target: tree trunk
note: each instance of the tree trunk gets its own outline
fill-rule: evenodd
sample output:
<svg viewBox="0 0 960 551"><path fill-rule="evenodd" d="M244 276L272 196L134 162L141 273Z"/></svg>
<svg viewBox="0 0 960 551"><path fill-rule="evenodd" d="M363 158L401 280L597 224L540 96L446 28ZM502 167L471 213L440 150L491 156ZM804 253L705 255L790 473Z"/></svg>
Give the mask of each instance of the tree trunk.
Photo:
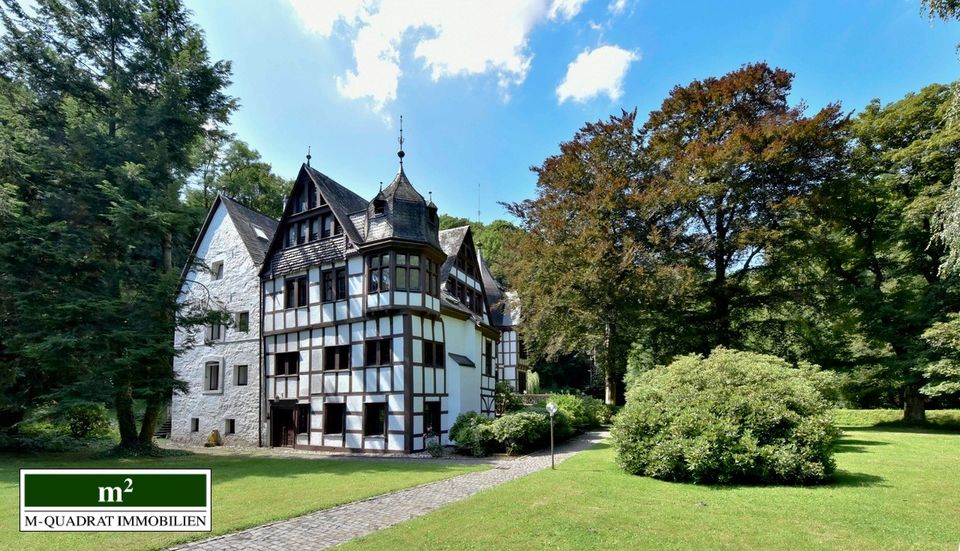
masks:
<svg viewBox="0 0 960 551"><path fill-rule="evenodd" d="M904 398L903 421L912 424L921 424L926 423L925 408L925 398L916 387L911 385L907 387L904 393Z"/></svg>
<svg viewBox="0 0 960 551"><path fill-rule="evenodd" d="M616 405L618 393L618 381L613 369L610 368L613 366L608 366L605 372L605 403L609 405Z"/></svg>
<svg viewBox="0 0 960 551"><path fill-rule="evenodd" d="M120 384L115 396L115 403L116 413L120 435L120 448L131 448L136 446L138 442L138 437L136 427L136 421L134 411L134 403L131 386L128 383Z"/></svg>
<svg viewBox="0 0 960 551"><path fill-rule="evenodd" d="M156 399L150 399L147 403L143 416L139 438L139 442L141 446L148 447L152 446L157 423L162 406L161 401Z"/></svg>

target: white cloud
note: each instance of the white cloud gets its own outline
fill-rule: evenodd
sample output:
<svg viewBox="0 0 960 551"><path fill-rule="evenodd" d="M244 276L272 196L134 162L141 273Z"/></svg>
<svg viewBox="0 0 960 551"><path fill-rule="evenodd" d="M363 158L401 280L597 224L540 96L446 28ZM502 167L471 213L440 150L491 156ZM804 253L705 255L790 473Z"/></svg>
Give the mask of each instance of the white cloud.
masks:
<svg viewBox="0 0 960 551"><path fill-rule="evenodd" d="M580 11L586 0L554 0L548 13L548 17L552 20L555 20L561 18L568 21L575 17Z"/></svg>
<svg viewBox="0 0 960 551"><path fill-rule="evenodd" d="M565 78L557 88L556 92L560 105L568 100L583 102L604 93L613 101L617 101L623 94L623 81L631 63L639 59L639 54L616 46L602 46L595 49L581 52L574 61L569 64Z"/></svg>
<svg viewBox="0 0 960 551"><path fill-rule="evenodd" d="M349 0L342 2L288 0L304 29L323 38L328 38L341 28L352 43L355 67L336 77L337 89L343 96L354 99L369 99L378 112L396 98L399 82L403 73L401 48L412 48L414 59L422 62L434 80L456 76L491 74L496 77L502 93L507 97L510 87L522 84L529 71L533 56L528 47L528 35L536 25L549 18L561 17L568 20L577 14L585 0L556 0L548 6L548 0L419 0L415 2L400 0Z"/></svg>
<svg viewBox="0 0 960 551"><path fill-rule="evenodd" d="M608 8L609 12L615 15L623 13L627 6L627 0L613 0L609 3Z"/></svg>

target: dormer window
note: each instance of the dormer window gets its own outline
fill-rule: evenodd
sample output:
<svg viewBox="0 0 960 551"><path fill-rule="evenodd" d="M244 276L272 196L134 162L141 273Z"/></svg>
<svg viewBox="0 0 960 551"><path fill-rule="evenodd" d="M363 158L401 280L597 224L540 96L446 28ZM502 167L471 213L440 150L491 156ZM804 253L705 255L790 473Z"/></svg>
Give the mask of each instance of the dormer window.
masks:
<svg viewBox="0 0 960 551"><path fill-rule="evenodd" d="M385 201L381 200L382 199L378 199L373 201L374 207L374 215L377 216L385 214Z"/></svg>

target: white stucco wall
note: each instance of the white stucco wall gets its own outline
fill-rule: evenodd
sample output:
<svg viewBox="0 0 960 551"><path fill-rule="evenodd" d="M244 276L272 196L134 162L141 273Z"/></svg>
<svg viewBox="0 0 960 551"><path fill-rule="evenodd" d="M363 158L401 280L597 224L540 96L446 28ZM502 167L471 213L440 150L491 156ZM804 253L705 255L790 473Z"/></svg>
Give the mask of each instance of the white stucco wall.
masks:
<svg viewBox="0 0 960 551"><path fill-rule="evenodd" d="M219 430L226 446L258 446L260 441L260 352L259 336L260 332L259 285L258 271L225 208L221 204L215 212L196 253L208 266L220 260L224 263L223 278L215 281L212 274L202 270L189 272L179 300L209 301L211 308L221 308L233 313L249 311L249 331L241 332L235 327L227 327L223 342L204 343L204 327L197 327L190 330L195 343L174 360L174 368L179 378L189 385L189 393L173 395L171 407L172 427L171 438L177 441L198 444L205 442L213 429ZM204 391L204 366L207 361L222 361L222 392L210 393ZM238 387L234 368L239 365L247 365L248 385ZM187 330L178 330L174 341L179 349L189 342ZM226 419L235 419L235 434L225 434ZM191 432L191 418L199 418L199 431Z"/></svg>
<svg viewBox="0 0 960 551"><path fill-rule="evenodd" d="M482 365L481 356L481 347L482 335L472 320L463 320L448 316L444 316L444 324L446 332L445 339L446 352L459 354L469 357L477 367L464 367L459 365L447 355L446 366L448 377L449 409L448 413L451 425L458 415L470 411L481 412L480 390Z"/></svg>

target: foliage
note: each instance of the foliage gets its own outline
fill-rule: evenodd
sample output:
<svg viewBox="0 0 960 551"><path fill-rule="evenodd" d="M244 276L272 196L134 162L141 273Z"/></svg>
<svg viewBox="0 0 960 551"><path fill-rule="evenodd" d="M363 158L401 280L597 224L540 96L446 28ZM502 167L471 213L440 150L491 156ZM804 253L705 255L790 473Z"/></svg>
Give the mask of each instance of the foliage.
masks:
<svg viewBox="0 0 960 551"><path fill-rule="evenodd" d="M204 213L209 209L217 192L221 192L247 206L271 217L278 218L282 215L284 200L292 188L292 182L274 174L271 165L263 161L259 153L244 142L234 139L229 141L214 134L206 140L200 154L202 161L199 177L199 186L189 189L186 196L186 202L188 206L196 207Z"/></svg>
<svg viewBox="0 0 960 551"><path fill-rule="evenodd" d="M799 239L807 249L798 253L808 264L811 259L821 267L819 276L813 284L825 298L822 310L833 312L840 333L839 346L828 348L834 357L817 362L827 368L842 369L855 366L864 384L894 388L896 403L903 404L905 418L918 423L923 421L926 397L919 391L925 384L924 367L939 354L922 336L933 320L943 320L947 313L960 310L960 296L954 279L944 277L939 271L945 252L942 244L933 239L933 218L948 189L960 151L960 126L942 123L955 99L950 86L932 85L886 106L875 100L855 119L852 129L854 138L846 178L834 180L818 191Z"/></svg>
<svg viewBox="0 0 960 551"><path fill-rule="evenodd" d="M807 484L826 481L834 471L833 446L840 433L834 426L825 402L818 392L798 370L776 357L716 348L707 359L697 355L684 356L667 366L646 372L628 395L627 404L616 418L612 435L618 452L618 464L628 472L662 479L703 483L770 483Z"/></svg>
<svg viewBox="0 0 960 551"><path fill-rule="evenodd" d="M931 18L939 18L945 20L960 18L960 0L921 0L921 8L928 13Z"/></svg>
<svg viewBox="0 0 960 551"><path fill-rule="evenodd" d="M535 361L541 358L550 360L576 352L592 353L601 372L606 376L607 402L617 399L628 348L653 303L679 296L685 280L685 271L669 262L674 235L670 226L661 224L657 193L641 175L642 163L635 126L636 114L625 112L608 120L584 125L570 141L560 144L560 153L547 158L535 171L537 175L537 197L506 206L520 220L522 231L510 244L509 278L518 292L526 342Z"/></svg>
<svg viewBox="0 0 960 551"><path fill-rule="evenodd" d="M923 333L922 338L942 356L939 360L929 363L924 369L924 377L928 382L920 391L929 396L941 396L960 392L960 314L952 312L945 321L935 323Z"/></svg>
<svg viewBox="0 0 960 551"><path fill-rule="evenodd" d="M491 426L494 420L474 411L470 411L459 415L450 429L449 438L455 443L458 450L466 452L477 457L488 455L492 450L495 444Z"/></svg>
<svg viewBox="0 0 960 551"><path fill-rule="evenodd" d="M558 409L569 416L573 430L582 431L599 427L602 423L607 411L602 401L589 396L573 394L550 394L546 400L539 403L537 407L543 407L548 401L556 404Z"/></svg>
<svg viewBox="0 0 960 551"><path fill-rule="evenodd" d="M503 446L508 454L515 455L533 450L549 438L550 423L549 416L537 411L519 411L497 418L491 425L491 430L496 441Z"/></svg>
<svg viewBox="0 0 960 551"><path fill-rule="evenodd" d="M526 392L530 394L538 394L541 390L540 377L538 373L532 370L527 372L526 379Z"/></svg>
<svg viewBox="0 0 960 551"><path fill-rule="evenodd" d="M495 404L496 414L499 415L523 409L523 403L521 398L513 390L512 386L508 383L504 381L498 381L495 386Z"/></svg>
<svg viewBox="0 0 960 551"><path fill-rule="evenodd" d="M591 379L592 363L586 355L581 353L561 354L552 359L541 357L532 360L531 371L537 372L541 392L558 391L565 389L575 389L581 391L592 391L594 386Z"/></svg>
<svg viewBox="0 0 960 551"><path fill-rule="evenodd" d="M902 411L894 409L833 409L831 413L836 425L846 430L860 428L872 428L901 429L915 431L923 430L912 424L907 424L902 421ZM925 427L931 429L941 431L960 431L960 410L954 409L948 410L929 410Z"/></svg>
<svg viewBox="0 0 960 551"><path fill-rule="evenodd" d="M0 140L6 153L0 171L5 238L0 246L0 301L3 390L1 423L12 428L37 399L69 400L75 398L109 404L117 415L122 447L151 447L159 409L173 391L181 387L172 370L174 326L201 322L202 312L195 316L184 311L175 299L179 277L173 262L183 265L194 236L191 212L179 201L187 178L196 167L193 152L209 132L224 124L235 102L223 92L229 83L230 64L209 60L202 34L179 1L121 0L106 3L81 0L38 0L28 12L13 0L4 0L0 16L4 31L0 40ZM139 429L132 405L137 398L148 402Z"/></svg>
<svg viewBox="0 0 960 551"><path fill-rule="evenodd" d="M64 407L60 415L69 427L71 436L80 440L89 436L96 437L105 437L110 427L110 414L102 403L86 402L77 402Z"/></svg>
<svg viewBox="0 0 960 551"><path fill-rule="evenodd" d="M838 104L829 105L807 117L805 104L789 105L793 75L785 70L759 63L746 65L721 77L695 81L673 89L658 110L651 113L640 134L655 186L667 196L683 238L680 245L688 264L702 267L695 294L681 315L687 326L698 329L699 348L739 344L752 319L748 313L755 307L768 308L790 296L768 291L759 302L750 283L762 277L776 277L780 264L771 261L770 251L782 240L782 227L798 215L798 205L814 191L841 172L845 149L847 120Z"/></svg>
<svg viewBox="0 0 960 551"><path fill-rule="evenodd" d="M654 361L652 352L649 346L639 341L632 344L627 359L627 365L626 372L624 376L624 387L627 392L636 384L642 374L654 367Z"/></svg>
<svg viewBox="0 0 960 551"><path fill-rule="evenodd" d="M440 442L439 436L433 435L435 436L429 436L427 439L425 448L431 457L439 458L444 456L445 452L444 446Z"/></svg>

